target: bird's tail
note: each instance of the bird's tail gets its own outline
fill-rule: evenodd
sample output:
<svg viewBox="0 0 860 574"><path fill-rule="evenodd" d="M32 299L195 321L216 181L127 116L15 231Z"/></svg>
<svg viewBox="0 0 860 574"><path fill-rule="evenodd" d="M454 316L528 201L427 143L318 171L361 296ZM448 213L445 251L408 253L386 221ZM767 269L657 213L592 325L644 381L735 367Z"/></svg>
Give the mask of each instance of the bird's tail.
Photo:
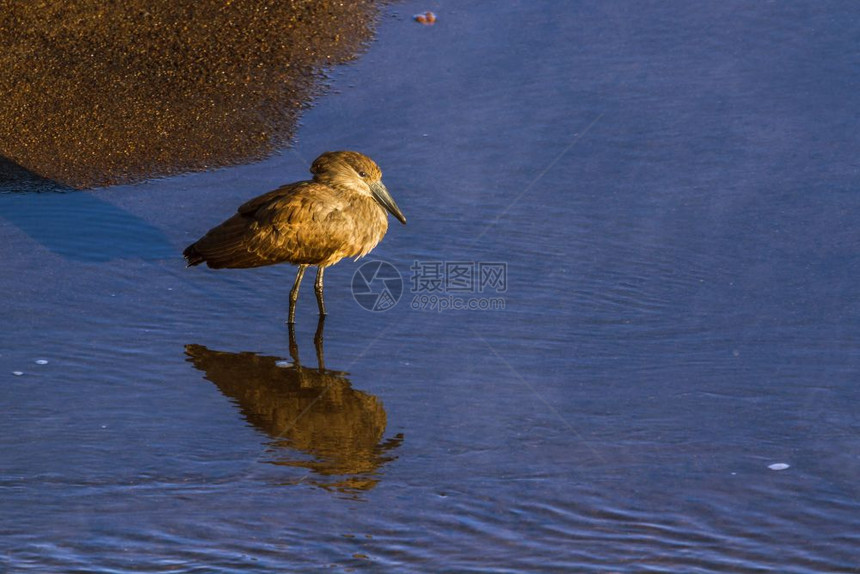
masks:
<svg viewBox="0 0 860 574"><path fill-rule="evenodd" d="M198 251L196 247L197 243L193 243L195 244L190 245L182 252L187 264L187 267L195 266L205 261L205 257Z"/></svg>
<svg viewBox="0 0 860 574"><path fill-rule="evenodd" d="M252 249L253 237L252 221L241 214L237 214L209 231L206 235L187 248L183 253L189 267L205 262L209 268L242 268L257 267L277 263L280 259L261 256Z"/></svg>

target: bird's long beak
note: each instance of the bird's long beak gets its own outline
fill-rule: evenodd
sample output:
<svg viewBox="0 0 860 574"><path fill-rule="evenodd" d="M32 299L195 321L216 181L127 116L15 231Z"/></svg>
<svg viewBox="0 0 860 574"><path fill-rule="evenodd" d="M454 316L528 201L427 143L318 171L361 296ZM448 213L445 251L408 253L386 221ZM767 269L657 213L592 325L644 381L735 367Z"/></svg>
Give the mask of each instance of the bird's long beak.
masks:
<svg viewBox="0 0 860 574"><path fill-rule="evenodd" d="M369 186L374 197L382 206L399 220L402 224L406 224L406 219L384 185L380 182L375 182Z"/></svg>

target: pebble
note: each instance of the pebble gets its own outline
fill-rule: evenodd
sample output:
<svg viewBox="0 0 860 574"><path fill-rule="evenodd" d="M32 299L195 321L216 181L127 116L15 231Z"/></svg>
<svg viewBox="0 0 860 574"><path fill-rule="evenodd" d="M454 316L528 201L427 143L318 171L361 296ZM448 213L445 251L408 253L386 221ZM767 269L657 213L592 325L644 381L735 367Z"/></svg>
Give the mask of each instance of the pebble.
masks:
<svg viewBox="0 0 860 574"><path fill-rule="evenodd" d="M35 364L42 365L46 365L50 361L42 359L37 359L39 360L35 360Z"/></svg>
<svg viewBox="0 0 860 574"><path fill-rule="evenodd" d="M24 373L21 371L12 371L12 374L15 376L22 376Z"/></svg>
<svg viewBox="0 0 860 574"><path fill-rule="evenodd" d="M768 466L769 469L776 471L788 469L791 465L784 463L773 463Z"/></svg>

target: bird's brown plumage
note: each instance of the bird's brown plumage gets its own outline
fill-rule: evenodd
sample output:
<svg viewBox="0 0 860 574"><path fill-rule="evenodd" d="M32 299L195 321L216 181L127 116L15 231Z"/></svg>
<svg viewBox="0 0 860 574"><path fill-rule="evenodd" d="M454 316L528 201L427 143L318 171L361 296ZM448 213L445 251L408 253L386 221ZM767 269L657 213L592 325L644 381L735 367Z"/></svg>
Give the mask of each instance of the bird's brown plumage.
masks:
<svg viewBox="0 0 860 574"><path fill-rule="evenodd" d="M370 252L379 242L388 229L386 209L405 224L405 218L381 182L381 170L371 159L357 152L342 151L324 153L315 160L311 168L313 179L287 185L248 201L240 206L236 214L209 231L199 240L185 249L183 253L190 267L205 262L210 268L250 268L285 262L300 265L295 291L306 265L319 265L318 292L320 311L324 314L322 298L322 269L346 257L361 257ZM295 296L291 293L291 318Z"/></svg>

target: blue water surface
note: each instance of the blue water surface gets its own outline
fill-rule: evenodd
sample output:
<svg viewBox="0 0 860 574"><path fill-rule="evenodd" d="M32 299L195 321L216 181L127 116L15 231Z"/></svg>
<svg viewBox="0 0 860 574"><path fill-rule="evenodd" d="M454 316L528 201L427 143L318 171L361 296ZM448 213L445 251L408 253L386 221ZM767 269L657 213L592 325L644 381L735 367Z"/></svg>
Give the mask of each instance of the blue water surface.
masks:
<svg viewBox="0 0 860 574"><path fill-rule="evenodd" d="M616 2L398 3L388 7L368 53L333 76L333 91L305 114L295 147L256 164L88 192L3 187L0 196L0 292L3 296L0 522L3 567L10 572L392 571L397 572L860 572L860 390L860 158L860 6L837 0L817 2ZM293 271L287 266L237 271L185 270L180 251L250 197L306 176L310 160L329 149L357 149L375 158L409 224L396 223L369 258L393 264L403 279L401 299L387 311L367 311L349 292L360 262L343 262L327 271L323 369L315 356L316 304L308 284L300 297L294 355L284 321ZM414 23L410 15L430 8L439 18L433 27ZM482 266L504 274L484 277Z"/></svg>

